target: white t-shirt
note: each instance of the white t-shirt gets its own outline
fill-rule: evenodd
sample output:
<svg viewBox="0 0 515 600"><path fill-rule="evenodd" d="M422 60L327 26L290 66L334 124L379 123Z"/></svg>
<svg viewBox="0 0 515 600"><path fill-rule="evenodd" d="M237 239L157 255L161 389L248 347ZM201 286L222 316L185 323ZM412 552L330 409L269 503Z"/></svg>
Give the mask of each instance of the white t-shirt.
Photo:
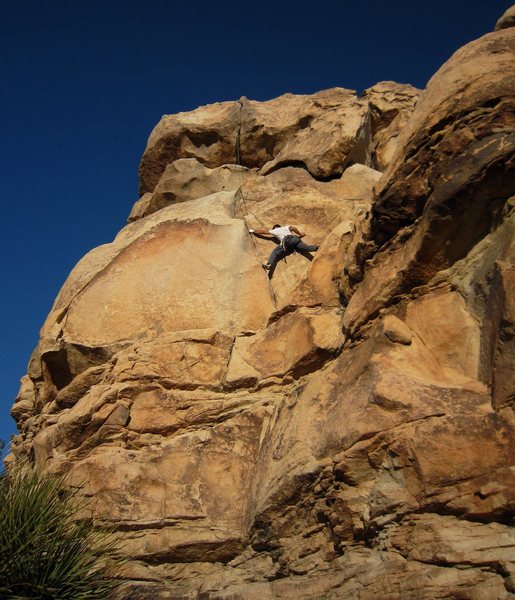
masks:
<svg viewBox="0 0 515 600"><path fill-rule="evenodd" d="M292 233L289 226L286 226L277 228L268 231L270 233L276 237L281 243L285 237L289 235L292 235Z"/></svg>

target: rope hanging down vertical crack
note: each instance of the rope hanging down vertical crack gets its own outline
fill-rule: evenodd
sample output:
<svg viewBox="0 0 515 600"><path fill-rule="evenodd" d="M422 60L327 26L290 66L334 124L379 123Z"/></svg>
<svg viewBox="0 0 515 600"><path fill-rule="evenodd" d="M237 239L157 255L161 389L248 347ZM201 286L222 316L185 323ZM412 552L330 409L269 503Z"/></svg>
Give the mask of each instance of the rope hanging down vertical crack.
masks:
<svg viewBox="0 0 515 600"><path fill-rule="evenodd" d="M241 135L242 121L243 103L241 99L236 102L239 106L239 120L236 135L236 141L235 145L236 155L236 164L241 167ZM256 214L249 210L247 203L246 203L243 191L243 170L240 170L240 185L237 193L239 193L243 203L246 214L251 214L265 229L269 229L265 224Z"/></svg>
<svg viewBox="0 0 515 600"><path fill-rule="evenodd" d="M249 209L245 197L243 189L244 184L243 167L240 170L240 185L236 193L236 197L238 197L243 205L244 212L243 219L244 224L251 238L255 253L260 263L263 264L263 260L257 246L254 236L250 233L250 229L247 222L247 215L249 214L253 215L260 224L266 229L268 229L261 219L251 211ZM243 115L242 115L244 106L242 101L240 98L237 102L239 106L239 114L238 125L236 135L236 142L235 146L236 154L236 164L241 167L241 132ZM277 304L276 297L271 280L267 277L269 288L274 305L275 307Z"/></svg>
<svg viewBox="0 0 515 600"><path fill-rule="evenodd" d="M261 219L251 211L248 208L243 190L244 183L243 168L240 171L240 185L236 193L236 195L240 197L245 213L243 216L243 222L251 238L255 253L261 265L263 260L258 249L254 236L251 234L247 222L247 215L250 214L254 216L258 222L262 225L264 229L268 229ZM241 134L243 115L243 103L241 97L238 101L239 107L239 117L236 138L236 164L241 167ZM277 308L277 300L271 279L267 276L270 294L275 308ZM282 403L285 404L287 393L283 379L280 387L282 398Z"/></svg>
<svg viewBox="0 0 515 600"><path fill-rule="evenodd" d="M240 185L235 195L240 197L245 213L243 216L243 222L250 236L255 252L260 264L264 264L254 236L250 233L250 229L247 222L247 215L250 214L261 224L264 229L269 229L256 214L249 210L245 197L243 189L244 184L243 168L240 169ZM237 132L236 137L236 162L238 166L242 167L241 162L241 134L243 115L243 103L241 98L237 101L240 108ZM277 308L277 299L271 279L266 275L270 294L275 308ZM286 402L287 394L283 380L280 387L283 406Z"/></svg>

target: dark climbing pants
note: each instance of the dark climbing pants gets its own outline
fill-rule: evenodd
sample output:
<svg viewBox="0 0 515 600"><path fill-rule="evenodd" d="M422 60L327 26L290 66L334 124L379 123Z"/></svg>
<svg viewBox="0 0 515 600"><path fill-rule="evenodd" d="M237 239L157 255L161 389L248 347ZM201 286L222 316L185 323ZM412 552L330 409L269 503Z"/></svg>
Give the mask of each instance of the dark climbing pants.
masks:
<svg viewBox="0 0 515 600"><path fill-rule="evenodd" d="M303 253L304 252L314 252L319 249L317 245L308 245L301 241L301 239L294 236L288 236L284 245L284 247L280 244L273 250L268 259L268 264L273 268L279 260L295 252Z"/></svg>

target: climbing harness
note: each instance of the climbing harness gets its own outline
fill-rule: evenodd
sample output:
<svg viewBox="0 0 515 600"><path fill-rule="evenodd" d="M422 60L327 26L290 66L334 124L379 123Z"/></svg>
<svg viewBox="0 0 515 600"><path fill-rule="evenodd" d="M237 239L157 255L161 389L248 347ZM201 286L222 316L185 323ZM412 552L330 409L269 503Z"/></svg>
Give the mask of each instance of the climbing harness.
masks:
<svg viewBox="0 0 515 600"><path fill-rule="evenodd" d="M300 241L300 237L293 235L287 235L281 240L280 245L281 249L285 252L293 251L296 247ZM283 258L286 260L286 257Z"/></svg>

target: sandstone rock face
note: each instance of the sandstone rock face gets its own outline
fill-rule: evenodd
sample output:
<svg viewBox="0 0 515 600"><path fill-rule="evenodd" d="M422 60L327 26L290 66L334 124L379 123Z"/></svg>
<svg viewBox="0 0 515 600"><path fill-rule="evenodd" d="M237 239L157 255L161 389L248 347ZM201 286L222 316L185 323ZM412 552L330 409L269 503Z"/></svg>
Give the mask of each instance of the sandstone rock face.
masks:
<svg viewBox="0 0 515 600"><path fill-rule="evenodd" d="M189 177L195 177L191 163L188 167L177 159L193 158L210 170L231 163L238 163L249 168L258 169L265 175L285 166L302 166L316 179L338 178L348 166L356 163L372 166L372 149L380 156L379 163L384 167L394 143L383 135L374 146L372 129L379 131L391 125L396 116L405 118L412 110L420 92L411 86L384 82L367 91L360 99L353 90L336 88L308 96L288 94L267 102L256 102L243 98L234 103L228 102L202 107L192 112L164 116L151 134L140 167L140 190L142 194L153 192L157 195L153 203L154 210L163 206L163 194L166 202L176 201L177 195L166 190L171 180L173 189L181 185L182 174L189 167ZM202 167L196 166L197 177Z"/></svg>
<svg viewBox="0 0 515 600"><path fill-rule="evenodd" d="M460 248L454 248L454 254L466 254L469 245L485 234L493 218L480 211L495 212L496 206L478 197L489 184L497 189L501 199L509 193L512 182L514 131L513 96L515 92L515 83L512 70L514 46L512 30L507 29L486 35L462 48L446 63L430 81L406 127L402 130L396 152L389 164L376 191L378 198L374 206L374 237L381 243L425 213L429 215L443 210L444 204L453 204L448 210L468 209L471 241L463 234ZM467 186L478 187L478 192L470 191L466 206L460 206Z"/></svg>
<svg viewBox="0 0 515 600"><path fill-rule="evenodd" d="M289 95L262 103L242 99L164 118L153 132L141 163L141 197L134 206L127 225L112 243L92 250L72 271L47 318L12 412L20 427L11 461L27 456L41 469L61 473L89 499L96 519L116 525L132 559L125 568L123 598L212 600L335 599L362 600L506 599L515 597L515 534L510 526L515 506L514 372L515 344L514 264L513 83L508 66L515 30L503 28L465 46L442 67L422 94L410 86L384 82L366 90L361 98L340 88L305 97ZM295 253L279 264L271 281L261 267L275 244L247 231L276 223L296 225L319 250L308 258Z"/></svg>
<svg viewBox="0 0 515 600"><path fill-rule="evenodd" d="M510 27L515 26L515 5L510 6L505 12L497 22L495 28L496 31Z"/></svg>
<svg viewBox="0 0 515 600"><path fill-rule="evenodd" d="M399 135L402 130L406 125L411 114L420 96L420 91L409 85L403 85L392 82L382 82L364 91L363 97L368 101L370 113L372 138L372 164L378 169L382 171L387 167L396 149Z"/></svg>

